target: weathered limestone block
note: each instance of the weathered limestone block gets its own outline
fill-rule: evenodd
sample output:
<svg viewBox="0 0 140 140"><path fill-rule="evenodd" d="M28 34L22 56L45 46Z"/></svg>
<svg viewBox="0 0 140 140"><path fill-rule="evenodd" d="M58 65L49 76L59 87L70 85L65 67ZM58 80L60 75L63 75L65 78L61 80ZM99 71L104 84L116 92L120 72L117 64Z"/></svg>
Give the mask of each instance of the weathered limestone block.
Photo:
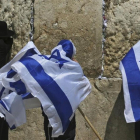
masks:
<svg viewBox="0 0 140 140"><path fill-rule="evenodd" d="M35 3L35 43L38 48L45 54L50 54L51 49L56 46L58 42L62 39L71 39L74 43L76 47L77 51L77 55L76 57L79 62L82 66L84 70L86 76L92 77L96 77L100 74L101 66L101 45L102 23L102 1L100 0L96 1L92 0L81 0L77 1L73 0L36 0Z"/></svg>
<svg viewBox="0 0 140 140"><path fill-rule="evenodd" d="M95 128L99 133L103 140L134 140L134 131L133 124L126 124L123 113L124 108L123 93L121 90L121 87L122 81L118 79L101 80L97 80L89 79L92 84L92 92L80 106L91 122ZM87 123L83 118L79 112L77 110L77 140L98 140L98 139L92 131L91 129Z"/></svg>
<svg viewBox="0 0 140 140"><path fill-rule="evenodd" d="M14 31L15 32L14 39L12 55L12 57L16 55L19 50L29 41L30 23L30 10L31 0L17 0L19 1L13 0L1 0L0 3L0 20L4 21L8 24L8 28Z"/></svg>
<svg viewBox="0 0 140 140"><path fill-rule="evenodd" d="M106 32L106 36L105 53L105 71L104 75L107 77L121 77L121 75L118 69L119 69L119 63L125 55L130 49L133 45L137 43L139 39L140 29L140 19L139 15L140 11L140 4L139 0L109 0L111 1L107 1L107 7L106 11L107 11L106 15L107 15L108 24Z"/></svg>

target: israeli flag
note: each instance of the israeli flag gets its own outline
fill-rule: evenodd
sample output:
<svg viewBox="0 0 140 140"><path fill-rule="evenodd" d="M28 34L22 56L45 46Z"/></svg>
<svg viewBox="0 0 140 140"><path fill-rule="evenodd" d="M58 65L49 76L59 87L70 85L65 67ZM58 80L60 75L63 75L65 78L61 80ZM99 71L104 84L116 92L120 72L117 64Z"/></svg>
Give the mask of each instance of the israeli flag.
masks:
<svg viewBox="0 0 140 140"><path fill-rule="evenodd" d="M11 69L11 65L17 61L24 58L25 57L35 54L39 54L40 56L40 53L33 43L34 42L29 42L11 61L3 67L0 70L0 111L0 117L5 117L5 118L8 123L10 128L13 129L21 125L26 122L26 118L25 109L40 107L40 103L38 99L32 96L32 94L27 91L24 84L21 80L16 72Z"/></svg>
<svg viewBox="0 0 140 140"><path fill-rule="evenodd" d="M3 74L2 79L2 86L7 89L11 91L16 92L17 94L22 96L23 100L29 97L31 99L33 97L38 98L43 108L44 113L48 116L49 122L53 129L52 133L52 137L57 137L65 132L75 112L79 105L86 97L91 91L91 86L89 81L84 75L81 66L76 62L72 60L72 59L76 52L76 48L72 42L68 40L61 40L58 44L52 51L50 56L41 55L37 49L34 45L33 42L29 42L25 48L20 52L20 54L15 57L16 61L14 60L5 66L0 72Z"/></svg>
<svg viewBox="0 0 140 140"><path fill-rule="evenodd" d="M133 46L120 63L120 70L122 74L123 84L124 95L125 103L125 109L124 113L127 123L135 122L140 120L140 41L135 45Z"/></svg>

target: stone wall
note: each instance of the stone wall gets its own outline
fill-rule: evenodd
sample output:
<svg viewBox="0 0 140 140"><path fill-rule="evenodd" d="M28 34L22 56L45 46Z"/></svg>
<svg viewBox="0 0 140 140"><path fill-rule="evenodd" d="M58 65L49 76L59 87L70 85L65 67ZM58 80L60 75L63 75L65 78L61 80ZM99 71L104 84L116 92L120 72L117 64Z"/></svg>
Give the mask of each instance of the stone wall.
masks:
<svg viewBox="0 0 140 140"><path fill-rule="evenodd" d="M107 0L107 7L106 11L107 11L106 15L107 15L108 24L106 32L106 36L105 55L105 71L104 75L107 77L121 77L121 75L119 71L119 63L127 52L128 52L133 45L137 43L139 39L140 29L140 19L139 15L140 11L140 1L138 0Z"/></svg>
<svg viewBox="0 0 140 140"><path fill-rule="evenodd" d="M30 10L31 0L0 0L0 20L3 20L7 22L8 26L8 28L14 31L15 32L14 39L12 55L12 57L15 56L20 49L29 41L30 23Z"/></svg>
<svg viewBox="0 0 140 140"><path fill-rule="evenodd" d="M126 124L126 122L124 118L123 109L124 111L124 105L123 94L121 86L122 82L121 80L111 78L111 79L106 80L90 79L90 81L92 85L92 91L91 93L84 102L80 106L91 122L95 128L99 133L103 140L134 140L134 129L133 124ZM77 140L98 140L98 139L92 131L88 124L86 123L81 115L77 110L78 117L77 120Z"/></svg>
<svg viewBox="0 0 140 140"><path fill-rule="evenodd" d="M35 0L35 44L43 54L50 54L51 49L56 46L61 39L71 39L75 44L77 51L76 58L81 65L86 76L90 79L92 87L92 92L80 106L98 132L104 140L134 140L134 128L133 124L126 124L123 114L124 106L122 88L121 90L122 81L118 79L121 75L118 69L119 65L119 62L133 45L138 41L140 29L139 26L139 0L106 0L106 12L108 23L106 33L105 56L105 74L103 75L111 79L101 80L95 79L100 74L101 66L101 50L102 28L102 0L77 0L79 1L71 0ZM0 0L0 20L5 20L8 24L9 28L15 31L14 42L13 46L12 57L29 41L30 23L30 10L31 0ZM43 118L40 109L34 109L32 110L27 110L27 123L13 131L10 131L10 140L45 140L45 137L43 129ZM81 115L77 109L76 115L77 125L76 136L76 140L98 140L98 139Z"/></svg>

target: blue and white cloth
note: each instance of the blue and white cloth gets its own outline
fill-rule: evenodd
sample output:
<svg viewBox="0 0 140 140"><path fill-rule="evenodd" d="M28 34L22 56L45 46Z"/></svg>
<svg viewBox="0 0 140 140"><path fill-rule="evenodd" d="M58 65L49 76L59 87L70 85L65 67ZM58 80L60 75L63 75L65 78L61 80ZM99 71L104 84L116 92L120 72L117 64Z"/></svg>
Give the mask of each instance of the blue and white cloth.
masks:
<svg viewBox="0 0 140 140"><path fill-rule="evenodd" d="M122 74L123 84L124 95L125 103L125 108L124 113L127 124L128 123L140 121L140 41L135 45L133 46L120 63L120 69Z"/></svg>
<svg viewBox="0 0 140 140"><path fill-rule="evenodd" d="M11 101L10 95L13 94L15 98L20 96L23 97L16 101L18 103L23 101L20 99L26 100L30 99L31 102L26 102L22 104L28 104L32 107L32 104L34 104L33 106L39 106L38 102L35 98L39 100L43 108L44 113L48 116L49 122L53 129L52 133L52 137L57 137L65 132L73 116L81 101L83 101L86 97L91 91L91 86L89 81L84 75L81 66L76 62L72 60L72 59L76 52L76 48L72 42L68 40L61 40L58 44L52 51L50 56L42 55L40 53L33 43L34 42L29 42L11 61L0 70L0 80L1 88L0 93L2 96L2 101L7 97ZM21 114L20 110L17 114L17 108L19 111L19 106L14 105L14 109L12 108L15 112L13 113L10 108L13 101L9 106L9 110L4 106L6 102L0 102L0 112L4 113L4 109L11 113L15 119L12 124L8 118L7 121L11 127L16 127L22 124L26 121L26 117L24 117L20 120L16 118L15 114L19 116L23 115L25 111L23 106L20 108L24 110ZM32 99L36 100L32 103Z"/></svg>

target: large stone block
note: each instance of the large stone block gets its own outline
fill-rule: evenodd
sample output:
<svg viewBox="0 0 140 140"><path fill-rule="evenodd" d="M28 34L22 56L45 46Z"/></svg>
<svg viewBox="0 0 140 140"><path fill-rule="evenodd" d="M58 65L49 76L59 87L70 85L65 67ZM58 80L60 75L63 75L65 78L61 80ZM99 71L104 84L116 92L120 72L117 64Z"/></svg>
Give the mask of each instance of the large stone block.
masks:
<svg viewBox="0 0 140 140"><path fill-rule="evenodd" d="M139 39L140 29L140 19L139 15L140 11L140 4L139 0L109 0L111 1L107 1L107 11L106 15L107 15L108 24L106 32L105 54L105 70L104 75L107 77L121 77L121 75L119 71L119 63L125 55L130 49L133 45L137 43Z"/></svg>
<svg viewBox="0 0 140 140"><path fill-rule="evenodd" d="M62 39L71 39L74 43L76 47L77 51L77 53L76 57L80 64L81 64L86 75L90 77L96 77L99 75L101 68L101 51L102 17L102 1L100 0L96 1L92 0L81 0L77 1L73 0L36 0L35 3L35 43L42 53L46 54L50 54L51 49L56 46L58 42Z"/></svg>
<svg viewBox="0 0 140 140"><path fill-rule="evenodd" d="M123 93L121 89L121 87L122 81L117 79L100 80L96 80L90 79L90 80L92 84L92 92L80 106L91 122L95 128L99 133L103 140L134 140L134 129L133 124L126 124L123 113L124 107ZM77 110L77 140L98 140L98 139L92 131L88 124L87 123L83 118L79 112Z"/></svg>

